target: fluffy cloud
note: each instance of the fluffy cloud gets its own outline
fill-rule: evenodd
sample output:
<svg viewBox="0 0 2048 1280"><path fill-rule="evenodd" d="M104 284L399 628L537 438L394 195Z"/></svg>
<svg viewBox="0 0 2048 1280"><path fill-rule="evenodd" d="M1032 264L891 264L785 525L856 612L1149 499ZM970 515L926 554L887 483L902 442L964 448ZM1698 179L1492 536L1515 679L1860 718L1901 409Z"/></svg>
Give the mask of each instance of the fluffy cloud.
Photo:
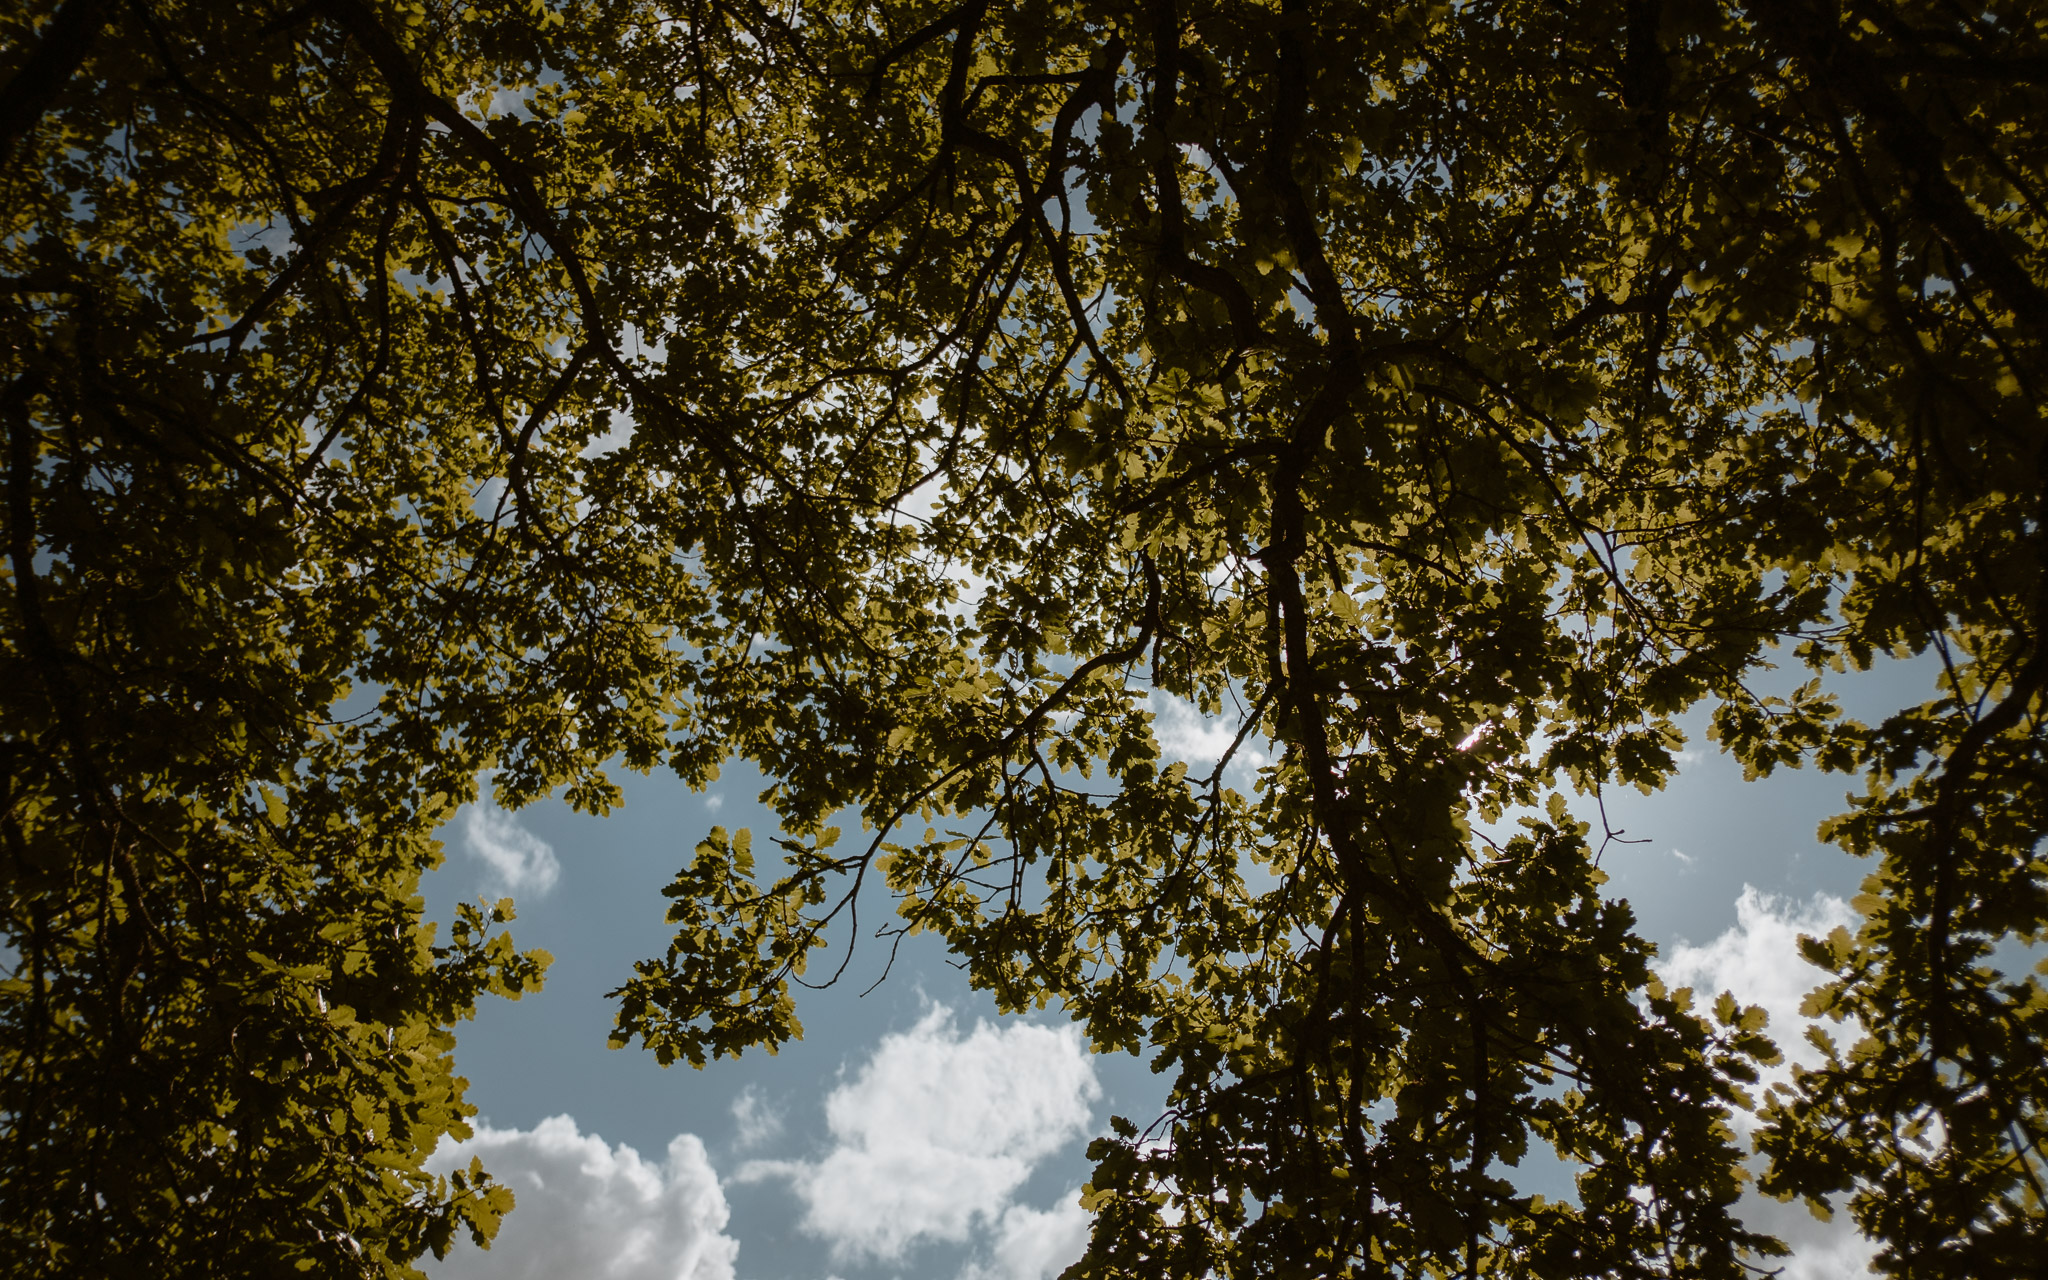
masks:
<svg viewBox="0 0 2048 1280"><path fill-rule="evenodd" d="M580 456L586 459L596 458L613 452L630 444L636 433L636 424L632 414L613 408L610 414L605 431L592 436L580 451Z"/></svg>
<svg viewBox="0 0 2048 1280"><path fill-rule="evenodd" d="M469 855L483 862L487 871L482 890L487 897L540 897L551 891L559 876L559 863L551 845L523 827L490 797L487 783L484 794L466 810L464 820L464 843Z"/></svg>
<svg viewBox="0 0 2048 1280"><path fill-rule="evenodd" d="M1823 980L1822 972L1807 964L1796 950L1799 935L1823 936L1838 926L1855 927L1856 914L1841 900L1822 893L1803 905L1779 899L1746 885L1737 903L1737 924L1710 943L1674 947L1661 972L1670 986L1691 986L1707 1000L1726 989L1744 1004L1761 1005L1769 1014L1769 1029L1787 1061L1763 1072L1760 1088L1790 1080L1791 1065L1816 1066L1821 1055L1806 1041L1806 1029L1821 1024L1841 1045L1854 1038L1853 1030L1801 1015L1798 1009L1806 994ZM1874 1247L1855 1230L1847 1215L1838 1213L1831 1222L1817 1221L1801 1203L1785 1204L1752 1194L1743 1204L1743 1215L1753 1226L1776 1235L1793 1248L1793 1257L1782 1261L1784 1280L1818 1280L1867 1274ZM1752 1117L1737 1115L1734 1126L1745 1139L1755 1126Z"/></svg>
<svg viewBox="0 0 2048 1280"><path fill-rule="evenodd" d="M1086 1131L1100 1087L1076 1029L1014 1024L998 1028L982 1022L962 1035L948 1009L935 1008L907 1032L886 1036L861 1072L828 1095L825 1112L833 1146L816 1161L759 1161L742 1168L741 1178L786 1177L804 1206L804 1229L830 1242L836 1256L896 1260L918 1240L965 1241L976 1226L1024 1230L1036 1219L1013 1218L1011 1200L1040 1162Z"/></svg>
<svg viewBox="0 0 2048 1280"><path fill-rule="evenodd" d="M1203 715L1196 706L1155 689L1150 696L1150 709L1154 717L1153 730L1164 759L1185 761L1192 770L1201 771L1216 764L1230 748L1242 722L1230 715L1212 719ZM1270 759L1259 748L1265 741L1255 728L1239 746L1231 764L1234 771L1254 771Z"/></svg>
<svg viewBox="0 0 2048 1280"><path fill-rule="evenodd" d="M1090 1215L1079 1206L1079 1187L1070 1189L1051 1210L1040 1211L1021 1206L1011 1206L994 1225L989 1246L989 1259L968 1265L960 1280L1053 1280L1085 1252L1091 1225Z"/></svg>
<svg viewBox="0 0 2048 1280"><path fill-rule="evenodd" d="M443 1174L479 1156L493 1176L512 1189L518 1201L488 1253L462 1239L446 1259L421 1263L434 1280L554 1280L558 1277L602 1277L606 1280L733 1280L739 1242L723 1234L728 1215L727 1202L701 1142L691 1134L676 1137L662 1162L648 1162L629 1146L610 1147L596 1134L581 1134L571 1116L546 1118L530 1131L494 1129L480 1125L471 1140L438 1149L427 1167Z"/></svg>
<svg viewBox="0 0 2048 1280"><path fill-rule="evenodd" d="M751 1085L743 1089L734 1099L730 1108L735 1124L734 1149L741 1151L757 1149L780 1135L784 1126L783 1116Z"/></svg>
<svg viewBox="0 0 2048 1280"><path fill-rule="evenodd" d="M1762 1005L1770 1016L1770 1032L1790 1061L1809 1066L1818 1065L1820 1053L1805 1041L1805 1031L1814 1025L1833 1026L1800 1014L1799 1005L1825 975L1798 955L1797 940L1802 935L1824 936L1837 927L1855 928L1858 917L1844 901L1821 893L1804 905L1789 902L1746 885L1736 904L1738 923L1713 941L1700 945L1679 943L1661 969L1668 984L1690 986L1710 996L1726 989L1746 1004ZM1790 1079L1789 1065L1774 1069L1773 1078Z"/></svg>

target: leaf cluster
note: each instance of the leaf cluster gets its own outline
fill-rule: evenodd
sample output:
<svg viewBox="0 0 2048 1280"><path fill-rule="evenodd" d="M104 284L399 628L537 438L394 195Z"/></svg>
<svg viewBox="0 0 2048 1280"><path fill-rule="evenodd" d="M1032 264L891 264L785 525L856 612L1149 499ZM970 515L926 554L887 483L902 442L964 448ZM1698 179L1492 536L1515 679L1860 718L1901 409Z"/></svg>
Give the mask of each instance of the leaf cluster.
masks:
<svg viewBox="0 0 2048 1280"><path fill-rule="evenodd" d="M707 782L735 755L759 766L782 828L780 867L755 864L749 833L711 832L668 890L675 943L623 982L614 1040L694 1063L798 1037L796 988L844 974L856 938L932 931L1006 1010L1061 1008L1104 1050L1141 1051L1173 1079L1167 1114L1096 1143L1086 1275L1743 1275L1782 1250L1734 1212L1753 1171L1733 1115L1757 1111L1763 1192L1846 1204L1897 1276L2029 1275L2043 1246L2043 992L1994 960L2044 927L2044 555L2042 18L2008 0L1372 4L1213 0L702 4L320 0L298 7L69 0L16 13L4 107L6 662L6 1036L0 1198L24 1272L101 1273L157 1248L195 1274L294 1264L393 1275L462 1228L487 1237L508 1197L479 1173L435 1184L418 1162L463 1120L447 1032L480 995L530 989L541 972L479 911L440 949L420 926L416 878L440 856L429 834L490 770L503 800L615 804L609 763ZM1874 864L1858 931L1807 944L1847 1043L1768 1098L1748 1089L1777 1054L1758 1011L1663 988L1570 798L1668 781L1691 709L1752 775L1804 765L1856 775L1864 790L1823 835ZM1867 725L1842 716L1826 677L1921 653L1943 672L1929 700ZM1157 717L1177 703L1226 726L1227 751L1176 760Z"/></svg>

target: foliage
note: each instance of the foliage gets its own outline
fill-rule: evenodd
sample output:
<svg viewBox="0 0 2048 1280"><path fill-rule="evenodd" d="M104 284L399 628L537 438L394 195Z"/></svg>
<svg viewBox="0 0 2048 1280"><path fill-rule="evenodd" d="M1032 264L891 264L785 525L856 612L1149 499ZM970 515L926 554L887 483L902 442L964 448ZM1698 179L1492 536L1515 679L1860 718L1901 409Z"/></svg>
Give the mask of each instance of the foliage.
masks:
<svg viewBox="0 0 2048 1280"><path fill-rule="evenodd" d="M1250 1273L1734 1274L1773 1252L1729 1218L1746 1172L1723 1124L1729 1104L1764 1106L1765 1191L1816 1202L1839 1190L1898 1275L2030 1274L2043 1250L2043 988L1986 967L1992 948L2042 928L2042 288L2040 18L2024 6L1314 5L962 3L835 20L817 7L789 42L807 134L772 226L779 261L901 357L893 386L931 399L934 502L919 543L979 588L970 619L937 651L900 642L863 664L876 720L867 751L784 802L793 831L851 803L873 837L850 855L804 849L758 898L710 846L677 886L678 947L625 988L621 1027L668 1054L791 1034L787 989L822 921L885 878L903 929L935 929L1008 1009L1060 1004L1105 1048L1143 1049L1177 1075L1168 1117L1098 1144L1088 1275ZM1717 741L1756 773L1807 762L1861 776L1867 791L1828 835L1875 862L1862 932L1813 944L1835 977L1814 1007L1849 1017L1835 1062L1767 1103L1740 1091L1769 1053L1753 1011L1697 1009L1652 985L1625 906L1599 897L1598 853L1558 796L1667 779L1681 711L1706 704ZM1774 697L1759 677L1786 657L1815 676L1933 650L1945 671L1935 697L1873 726L1844 720L1817 678ZM1161 694L1240 726L1238 750L1270 753L1250 796L1162 761L1150 721ZM1526 1196L1508 1168L1542 1147L1582 1172L1571 1204ZM772 747L743 746L773 767L814 731L789 723ZM870 605L865 643L891 645L894 612Z"/></svg>
<svg viewBox="0 0 2048 1280"><path fill-rule="evenodd" d="M1847 1204L1898 1276L2031 1275L2042 1252L2048 995L1988 959L2043 928L2044 714L2042 20L2018 3L1345 3L712 4L68 3L13 14L0 121L6 141L7 939L0 1193L17 1271L260 1270L276 1261L392 1275L461 1226L487 1237L508 1195L479 1177L434 1185L418 1162L464 1115L446 1031L481 995L539 981L485 913L434 950L414 896L432 829L490 768L512 804L560 787L587 809L615 802L605 761L707 781L729 754L760 763L784 829L779 877L716 831L670 889L676 943L625 983L615 1039L695 1062L800 1035L793 992L886 896L896 933L934 930L1007 1009L1061 1006L1105 1049L1143 1050L1175 1078L1168 1115L1098 1142L1084 1274L1735 1275L1777 1251L1733 1213L1749 1175L1729 1110L1760 1108L1764 1192ZM1758 1012L1663 989L1566 796L1663 783L1691 708L1753 773L1810 763L1864 783L1827 837L1874 861L1861 930L1808 944L1833 977L1811 1005L1844 1018L1830 1065L1766 1100L1744 1090L1774 1053ZM1825 674L1931 650L1945 673L1931 700L1868 726L1838 713ZM1202 778L1163 758L1152 716L1166 697L1236 725L1232 754ZM1513 1170L1560 1160L1577 1178L1567 1201L1529 1195ZM1814 678L1773 697L1773 661Z"/></svg>
<svg viewBox="0 0 2048 1280"><path fill-rule="evenodd" d="M10 8L4 211L6 506L4 925L12 972L0 994L0 1218L4 1268L13 1275L412 1274L406 1262L463 1230L488 1237L511 1195L478 1173L437 1180L419 1168L442 1135L467 1133L450 1031L482 995L535 987L548 958L515 953L501 929L510 905L473 912L438 945L421 919L418 877L441 858L431 835L491 765L513 799L564 781L593 806L612 796L590 762L659 754L667 719L653 680L671 662L665 639L699 607L611 512L583 519L575 502L607 484L641 487L624 464L577 454L605 424L605 402L576 382L591 354L557 349L594 303L571 259L533 254L529 239L605 235L597 221L558 211L564 191L593 196L601 153L549 119L472 122L449 104L478 87L531 85L546 21L515 16L450 32L419 11L340 2L321 9L188 3ZM694 279L684 275L639 300L686 311ZM607 31L553 49L618 52Z"/></svg>

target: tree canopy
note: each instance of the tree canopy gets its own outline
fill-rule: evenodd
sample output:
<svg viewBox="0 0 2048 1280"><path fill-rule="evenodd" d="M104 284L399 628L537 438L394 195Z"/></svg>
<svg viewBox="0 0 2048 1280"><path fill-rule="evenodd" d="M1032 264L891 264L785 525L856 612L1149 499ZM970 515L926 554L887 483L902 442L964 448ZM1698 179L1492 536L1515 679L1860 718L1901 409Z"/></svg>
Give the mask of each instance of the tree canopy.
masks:
<svg viewBox="0 0 2048 1280"><path fill-rule="evenodd" d="M796 1037L799 984L829 981L858 934L934 931L1005 1009L1056 1008L1172 1075L1169 1109L1097 1141L1085 1277L1320 1275L1737 1276L1782 1251L1735 1213L1743 1189L1845 1205L1894 1276L2036 1276L2048 1251L2048 993L1992 954L2048 923L2048 550L2043 358L2048 326L2048 16L2015 0L1345 4L1250 0L897 3L29 0L0 15L5 570L0 1249L20 1275L409 1274L463 1231L487 1240L512 1198L479 1167L445 1180L420 1170L439 1138L466 1133L451 1030L484 996L532 989L548 958L513 948L507 903L433 938L416 892L439 824L487 780L512 805L555 790L599 813L619 800L607 768L670 768L698 786L740 757L771 778L781 865L714 831L670 886L674 946L621 977L616 1043L695 1063ZM1870 865L1859 928L1803 944L1829 976L1808 1007L1838 1018L1825 1065L1766 1097L1748 1087L1777 1054L1759 1010L1664 987L1569 798L1665 782L1690 709L1749 771L1838 770L1860 790L1822 835ZM1248 792L1162 759L1151 711L1166 696L1223 719L1262 763ZM1939 659L1927 700L1865 725L1839 712L1826 675L1918 653ZM1514 1166L1547 1152L1577 1174L1574 1197L1532 1196ZM1757 1155L1734 1141L1732 1109L1759 1112Z"/></svg>

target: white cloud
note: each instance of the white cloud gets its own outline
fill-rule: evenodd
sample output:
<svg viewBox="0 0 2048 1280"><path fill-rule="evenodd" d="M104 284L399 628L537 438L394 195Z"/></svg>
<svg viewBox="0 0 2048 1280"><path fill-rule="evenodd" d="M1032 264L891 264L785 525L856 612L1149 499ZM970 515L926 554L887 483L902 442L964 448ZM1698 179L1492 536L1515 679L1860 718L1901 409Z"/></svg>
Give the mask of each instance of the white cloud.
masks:
<svg viewBox="0 0 2048 1280"><path fill-rule="evenodd" d="M1837 927L1855 928L1858 917L1843 900L1821 893L1804 905L1783 900L1746 884L1736 904L1737 924L1712 941L1698 946L1680 942L1660 969L1668 985L1693 987L1706 1000L1728 989L1744 1004L1761 1005L1769 1015L1769 1032L1787 1057L1787 1064L1766 1071L1764 1083L1790 1079L1790 1062L1812 1067L1820 1062L1820 1053L1805 1041L1805 1030L1819 1024L1842 1040L1841 1030L1833 1023L1800 1015L1799 1008L1806 995L1823 981L1825 974L1798 955L1797 940L1801 935L1824 936Z"/></svg>
<svg viewBox="0 0 2048 1280"><path fill-rule="evenodd" d="M605 430L591 437L580 451L580 456L587 459L603 456L624 447L633 440L636 430L636 424L632 414L614 408L610 413Z"/></svg>
<svg viewBox="0 0 2048 1280"><path fill-rule="evenodd" d="M756 1149L780 1135L784 1126L783 1117L761 1095L753 1086L748 1085L733 1099L731 1110L735 1123L734 1149L741 1151Z"/></svg>
<svg viewBox="0 0 2048 1280"><path fill-rule="evenodd" d="M825 1105L834 1146L816 1161L758 1161L740 1170L742 1179L786 1177L805 1207L803 1227L830 1242L836 1256L895 1260L919 1240L965 1241L975 1227L1006 1224L1011 1200L1037 1164L1086 1131L1100 1087L1077 1030L1015 1023L998 1028L982 1021L964 1035L956 1029L951 1011L936 1007L909 1031L886 1036L857 1076L832 1091Z"/></svg>
<svg viewBox="0 0 2048 1280"><path fill-rule="evenodd" d="M446 1259L420 1264L436 1280L554 1280L558 1277L602 1277L606 1280L733 1280L739 1242L724 1234L728 1205L700 1140L686 1133L671 1140L664 1162L648 1162L630 1146L609 1147L600 1136L580 1134L572 1116L546 1118L530 1131L494 1129L480 1125L469 1141L442 1147L426 1163L439 1174L464 1166L475 1155L498 1180L512 1189L517 1201L488 1253L461 1239Z"/></svg>
<svg viewBox="0 0 2048 1280"><path fill-rule="evenodd" d="M1226 717L1212 719L1203 715L1196 706L1155 689L1150 696L1150 709L1154 715L1153 732L1165 759L1184 761L1191 766L1212 766L1222 759L1236 737L1241 724ZM1268 762L1268 757L1257 748L1262 740L1256 727L1241 745L1232 760L1232 769L1254 770Z"/></svg>
<svg viewBox="0 0 2048 1280"><path fill-rule="evenodd" d="M551 845L519 824L514 816L496 804L486 784L482 795L465 811L464 844L470 855L486 864L486 877L483 888L486 897L518 896L541 897L550 892L559 877L559 863Z"/></svg>
<svg viewBox="0 0 2048 1280"><path fill-rule="evenodd" d="M1010 1206L995 1224L986 1261L973 1262L962 1271L960 1280L1054 1280L1086 1251L1092 1219L1080 1206L1080 1188L1071 1188L1051 1210L1040 1211L1021 1206Z"/></svg>
<svg viewBox="0 0 2048 1280"><path fill-rule="evenodd" d="M1800 935L1824 936L1838 926L1856 927L1857 916L1844 901L1821 893L1803 905L1777 898L1746 885L1737 902L1737 925L1704 945L1678 944L1660 970L1669 986L1692 986L1703 1004L1726 989L1745 1005L1761 1005L1769 1015L1769 1031L1785 1056L1785 1063L1763 1070L1757 1091L1790 1079L1791 1065L1817 1066L1821 1055L1805 1038L1806 1029L1819 1024L1845 1049L1857 1030L1801 1015L1798 1006L1825 975L1798 955L1797 940ZM1744 1199L1741 1213L1752 1226L1778 1236L1793 1249L1792 1257L1769 1264L1783 1267L1783 1280L1821 1280L1870 1274L1868 1264L1876 1248L1856 1231L1847 1213L1837 1212L1831 1222L1820 1222L1799 1202L1786 1204L1753 1193ZM1744 1140L1755 1130L1755 1118L1738 1113L1733 1125Z"/></svg>

